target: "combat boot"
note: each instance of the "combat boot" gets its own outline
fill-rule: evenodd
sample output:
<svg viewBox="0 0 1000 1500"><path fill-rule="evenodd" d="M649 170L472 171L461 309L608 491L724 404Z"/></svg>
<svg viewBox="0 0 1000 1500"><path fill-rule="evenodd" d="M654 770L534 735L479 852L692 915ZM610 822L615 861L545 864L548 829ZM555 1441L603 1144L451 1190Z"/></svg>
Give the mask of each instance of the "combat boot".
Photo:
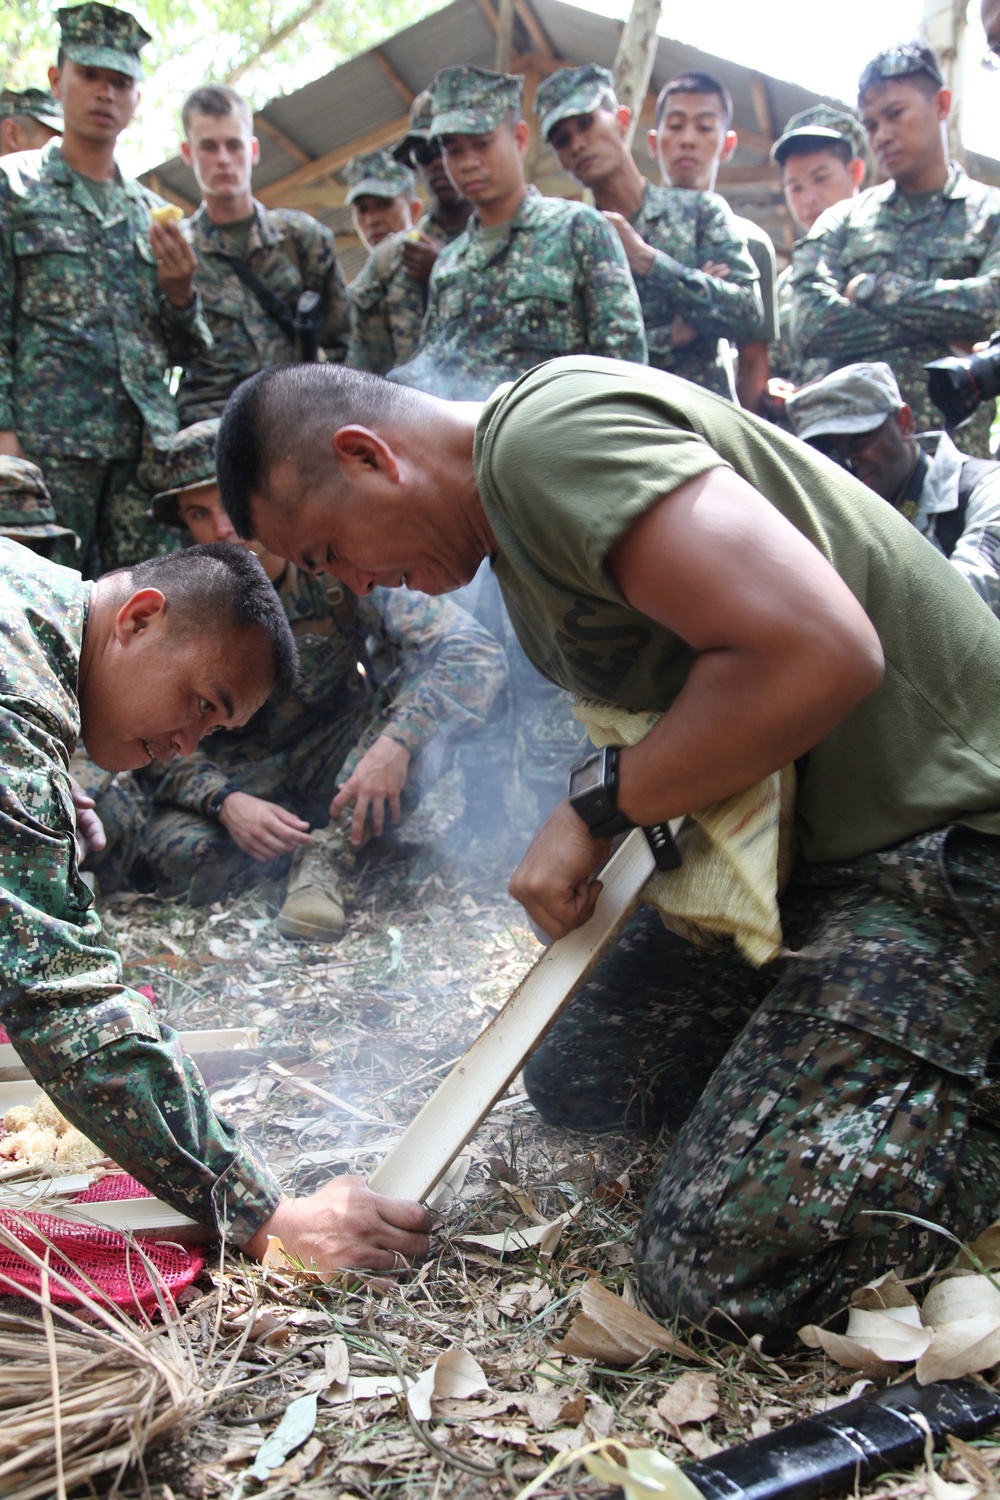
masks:
<svg viewBox="0 0 1000 1500"><path fill-rule="evenodd" d="M285 899L276 921L277 930L286 937L310 939L327 942L335 941L345 926L345 888L347 870L353 863L353 853L346 834L339 826L331 825L313 831L311 843L300 847L293 856Z"/></svg>

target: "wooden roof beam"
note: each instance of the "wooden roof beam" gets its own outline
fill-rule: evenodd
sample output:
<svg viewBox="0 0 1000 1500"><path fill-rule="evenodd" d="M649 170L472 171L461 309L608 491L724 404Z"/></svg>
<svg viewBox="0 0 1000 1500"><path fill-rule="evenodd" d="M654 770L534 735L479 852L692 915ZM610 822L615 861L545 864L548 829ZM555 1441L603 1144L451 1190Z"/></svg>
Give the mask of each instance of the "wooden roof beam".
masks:
<svg viewBox="0 0 1000 1500"><path fill-rule="evenodd" d="M256 195L266 206L280 206L282 193L290 188L317 181L336 172L356 154L386 146L400 139L409 127L408 113L370 131L346 145L338 147L261 188Z"/></svg>
<svg viewBox="0 0 1000 1500"><path fill-rule="evenodd" d="M371 50L371 55L389 82L402 97L408 108L412 103L415 95L399 74L380 48L376 47Z"/></svg>
<svg viewBox="0 0 1000 1500"><path fill-rule="evenodd" d="M768 141L772 145L775 138L774 127L769 96L765 78L758 72L754 71L749 74L748 81L755 118L760 132Z"/></svg>
<svg viewBox="0 0 1000 1500"><path fill-rule="evenodd" d="M253 122L255 133L265 136L281 149L285 154L301 164L308 164L314 159L288 136L261 113L256 113Z"/></svg>

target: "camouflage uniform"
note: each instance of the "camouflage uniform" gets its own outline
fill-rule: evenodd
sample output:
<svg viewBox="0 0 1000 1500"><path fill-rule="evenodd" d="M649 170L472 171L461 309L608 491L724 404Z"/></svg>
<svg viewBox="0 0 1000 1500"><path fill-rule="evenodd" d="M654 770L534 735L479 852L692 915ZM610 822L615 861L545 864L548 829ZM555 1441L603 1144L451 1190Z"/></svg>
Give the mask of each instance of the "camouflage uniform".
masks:
<svg viewBox="0 0 1000 1500"><path fill-rule="evenodd" d="M26 455L42 467L60 519L82 539L80 556L57 542L54 557L92 572L136 561L166 547L169 541L147 516L149 497L135 472L144 435L156 441L176 430L177 418L164 376L211 342L197 294L189 307L176 310L159 288L149 234L151 207L163 201L136 182L122 179L102 185L107 197L102 209L84 178L69 168L55 139L40 150L0 158L0 430L15 430ZM63 50L73 60L141 77L138 49L150 39L129 14L102 5L90 4L59 11Z"/></svg>
<svg viewBox="0 0 1000 1500"><path fill-rule="evenodd" d="M668 370L731 399L735 399L729 350L718 351L720 338L739 345L761 337L762 312L756 267L724 199L714 194L689 192L647 184L644 200L629 222L657 253L651 271L635 279L644 318L650 365ZM676 315L698 331L699 337L685 347L673 348L671 341L672 323ZM729 263L727 279L707 275L701 268L708 261Z"/></svg>
<svg viewBox="0 0 1000 1500"><path fill-rule="evenodd" d="M5 644L0 656L0 858L0 1016L24 1064L69 1120L159 1196L242 1246L278 1205L280 1188L254 1148L213 1109L199 1072L182 1050L175 1031L157 1020L148 1001L124 985L120 959L105 941L90 892L79 875L68 766L81 727L76 689L90 590L78 575L31 556L17 543L0 540L0 626Z"/></svg>
<svg viewBox="0 0 1000 1500"><path fill-rule="evenodd" d="M261 873L278 875L288 859L263 867L244 854L221 826L203 813L207 798L225 787L282 803L314 826L326 824L336 786L348 778L363 755L383 733L400 744L414 757L407 785L411 804L442 768L442 747L483 723L506 675L499 644L450 601L407 592L376 589L371 596L357 598L333 579L308 575L291 565L276 586L300 650L300 679L292 693L267 703L242 730L214 734L210 748L170 764L154 792L154 815L144 840L144 857L160 891L174 893L190 889L193 902L210 901Z"/></svg>
<svg viewBox="0 0 1000 1500"><path fill-rule="evenodd" d="M408 361L416 350L427 305L427 285L406 273L402 259L403 245L413 230L402 230L374 247L366 263L350 286L351 332L347 362L351 367L384 375L395 365ZM347 204L366 194L390 199L405 193L411 201L417 197L413 172L387 151L375 151L353 158L346 170L348 185ZM426 217L416 229L424 232Z"/></svg>
<svg viewBox="0 0 1000 1500"><path fill-rule="evenodd" d="M827 209L793 253L792 336L797 360L821 360L824 374L847 363L885 359L891 366L919 429L936 428L941 420L928 395L925 362L949 355L952 342L968 342L986 337L998 322L1000 295L1000 189L970 179L962 168L953 163L943 190L913 200L890 181ZM964 431L965 446L972 455L986 456L995 403L986 401ZM848 282L862 274L853 305L842 296Z"/></svg>
<svg viewBox="0 0 1000 1500"><path fill-rule="evenodd" d="M39 468L25 459L0 455L0 536L19 541L43 556L50 556L52 542L60 540L76 547L78 540L69 529L57 524L50 497Z"/></svg>
<svg viewBox="0 0 1000 1500"><path fill-rule="evenodd" d="M25 115L60 135L63 130L63 116L62 105L49 90L30 87L23 90L5 88L0 94L0 118Z"/></svg>
<svg viewBox="0 0 1000 1500"><path fill-rule="evenodd" d="M451 399L479 399L538 363L559 355L585 352L645 363L647 359L641 309L619 239L595 210L583 204L545 198L530 185L518 210L498 240L485 233L475 211L465 231L440 255L431 277L427 312L418 352L409 363L392 371L390 379ZM441 70L433 84L433 135L472 134L494 130L509 109L519 107L523 79L466 66Z"/></svg>
<svg viewBox="0 0 1000 1500"><path fill-rule="evenodd" d="M297 359L295 341L284 331L230 267L233 260L241 260L294 313L301 292L317 291L323 315L318 344L325 360L341 364L347 355L348 299L333 232L307 214L293 209L268 209L254 199L254 216L245 253L223 226L214 224L202 204L190 222L187 234L199 260L195 279L213 341L211 347L187 363L178 392L177 407L182 427L221 414L229 394L239 381L260 369Z"/></svg>

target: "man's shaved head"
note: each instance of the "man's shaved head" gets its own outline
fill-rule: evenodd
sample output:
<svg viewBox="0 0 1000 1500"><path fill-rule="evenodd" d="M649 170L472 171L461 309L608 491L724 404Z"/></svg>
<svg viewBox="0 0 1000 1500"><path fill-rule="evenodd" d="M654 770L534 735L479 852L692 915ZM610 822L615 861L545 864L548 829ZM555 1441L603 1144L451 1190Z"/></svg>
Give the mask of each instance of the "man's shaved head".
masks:
<svg viewBox="0 0 1000 1500"><path fill-rule="evenodd" d="M269 477L277 465L292 461L305 486L315 487L335 477L336 467L331 445L334 432L356 423L372 429L406 416L423 399L419 393L391 383L376 375L335 365L309 364L270 367L238 385L226 405L217 441L217 476L222 500L238 535L247 540L253 538L252 497L270 495Z"/></svg>

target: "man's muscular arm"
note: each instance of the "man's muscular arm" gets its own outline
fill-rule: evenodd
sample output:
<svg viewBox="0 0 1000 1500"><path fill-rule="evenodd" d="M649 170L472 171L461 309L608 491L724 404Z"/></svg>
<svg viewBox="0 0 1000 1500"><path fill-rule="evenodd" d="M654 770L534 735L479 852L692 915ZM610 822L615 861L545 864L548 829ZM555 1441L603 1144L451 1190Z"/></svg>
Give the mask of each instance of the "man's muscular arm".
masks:
<svg viewBox="0 0 1000 1500"><path fill-rule="evenodd" d="M699 654L681 693L652 731L620 756L618 806L634 823L650 824L679 816L747 788L810 749L882 681L883 658L877 634L858 602L821 553L746 481L725 468L715 468L660 500L619 540L606 559L606 568L628 603L690 644ZM545 931L556 938L589 918L597 895L590 877L608 846L592 839L564 802L540 830L511 881L511 892Z"/></svg>

